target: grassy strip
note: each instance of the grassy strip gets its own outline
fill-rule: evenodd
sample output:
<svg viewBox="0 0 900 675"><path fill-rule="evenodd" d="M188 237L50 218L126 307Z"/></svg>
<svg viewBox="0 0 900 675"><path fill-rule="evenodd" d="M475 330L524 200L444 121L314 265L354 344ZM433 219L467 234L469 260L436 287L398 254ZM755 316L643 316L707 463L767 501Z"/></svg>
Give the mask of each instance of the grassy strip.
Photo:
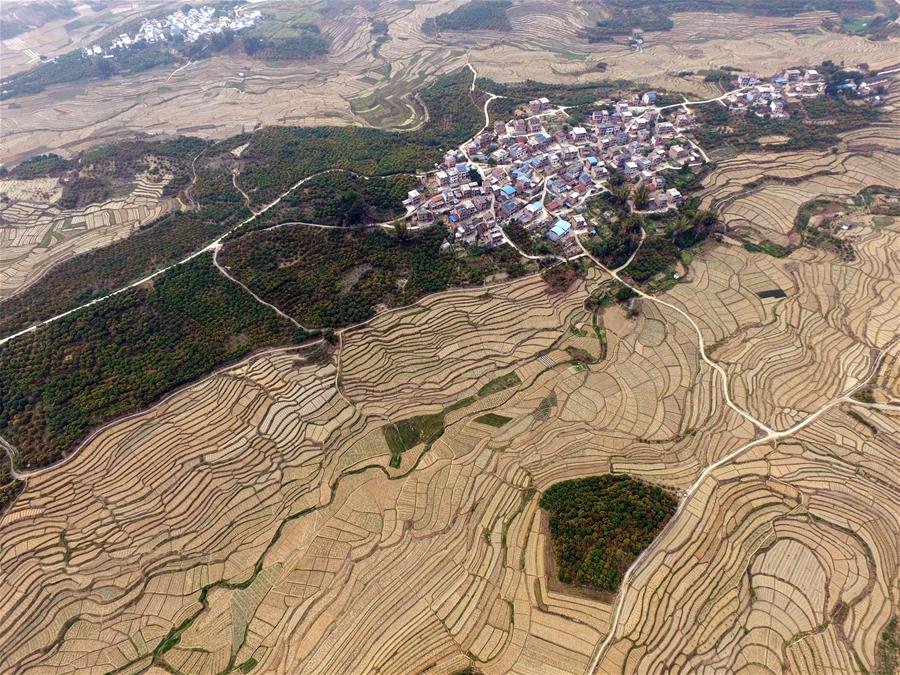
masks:
<svg viewBox="0 0 900 675"><path fill-rule="evenodd" d="M787 257L795 250L789 247L784 247L765 239L757 243L747 241L743 243L744 248L749 252L762 253L778 258L783 258Z"/></svg>
<svg viewBox="0 0 900 675"><path fill-rule="evenodd" d="M422 443L430 444L437 440L443 433L445 411L434 414L411 417L383 427L382 432L391 451L391 459L389 465L393 468L397 468L401 465L403 453Z"/></svg>
<svg viewBox="0 0 900 675"><path fill-rule="evenodd" d="M493 413L487 413L487 414L477 417L473 420L477 423L499 428L508 423L513 418Z"/></svg>

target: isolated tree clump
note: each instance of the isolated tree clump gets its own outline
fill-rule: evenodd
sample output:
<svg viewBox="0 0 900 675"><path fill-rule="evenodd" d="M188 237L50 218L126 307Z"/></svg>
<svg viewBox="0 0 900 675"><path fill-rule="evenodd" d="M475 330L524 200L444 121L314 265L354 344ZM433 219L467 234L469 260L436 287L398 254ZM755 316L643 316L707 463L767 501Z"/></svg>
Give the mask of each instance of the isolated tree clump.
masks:
<svg viewBox="0 0 900 675"><path fill-rule="evenodd" d="M576 480L569 480L551 486L540 499L540 506L548 512L551 535L555 552L559 581L576 584L611 593L617 591L626 570L643 550L648 546L675 512L677 504L675 497L665 490L622 474L607 474Z"/></svg>

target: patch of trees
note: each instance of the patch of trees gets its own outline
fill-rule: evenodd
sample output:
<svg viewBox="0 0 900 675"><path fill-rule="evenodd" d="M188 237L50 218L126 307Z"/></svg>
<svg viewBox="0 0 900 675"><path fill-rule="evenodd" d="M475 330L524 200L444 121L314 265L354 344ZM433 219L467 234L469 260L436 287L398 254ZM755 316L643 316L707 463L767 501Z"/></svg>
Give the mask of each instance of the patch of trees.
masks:
<svg viewBox="0 0 900 675"><path fill-rule="evenodd" d="M24 179L30 179L48 176L58 176L62 174L73 167L73 162L64 159L58 155L52 153L48 153L31 158L22 162L16 166L10 171L10 175L15 178Z"/></svg>
<svg viewBox="0 0 900 675"><path fill-rule="evenodd" d="M324 230L320 228L298 225L246 233L227 242L220 255L220 261L231 269L232 273L262 298L278 307L309 328L332 328L361 322L373 316L377 305L395 306L408 304L427 294L444 290L452 285L478 283L489 273L496 273L518 262L518 258L512 250L461 256L442 246L449 232L438 224L416 233L390 233L381 229Z"/></svg>
<svg viewBox="0 0 900 675"><path fill-rule="evenodd" d="M371 33L374 38L374 43L372 49L373 55L378 56L379 51L381 46L390 39L389 32L389 26L388 22L382 19L370 18L370 27Z"/></svg>
<svg viewBox="0 0 900 675"><path fill-rule="evenodd" d="M427 32L454 31L493 30L507 32L511 30L511 25L506 10L513 5L509 0L469 0L471 1L449 12L443 13L425 22L423 29Z"/></svg>
<svg viewBox="0 0 900 675"><path fill-rule="evenodd" d="M639 87L632 81L620 79L570 84L551 84L538 82L531 80L513 83L499 83L487 78L478 78L477 84L479 88L506 97L494 100L490 105L491 119L509 119L517 108L537 98L546 97L555 104L570 106L587 106L600 99L619 98L628 93L634 93Z"/></svg>
<svg viewBox="0 0 900 675"><path fill-rule="evenodd" d="M242 183L256 204L268 203L304 177L332 168L344 169L368 176L415 172L419 168L438 160L440 155L436 148L425 148L409 134L394 134L375 129L356 127L269 127L248 137L250 144L241 155L245 163L241 178Z"/></svg>
<svg viewBox="0 0 900 675"><path fill-rule="evenodd" d="M117 51L114 58L105 58L101 55L84 56L80 51L73 51L59 56L52 60L44 62L32 69L12 76L0 83L0 100L39 93L48 86L76 81L107 78L114 75L141 72L155 67L173 62L176 58L171 52L157 45L151 45L143 41L134 42L130 49Z"/></svg>
<svg viewBox="0 0 900 675"><path fill-rule="evenodd" d="M693 202L689 202L680 209L676 218L666 225L666 233L680 250L690 248L706 240L713 231L718 222L718 216L712 210L697 209Z"/></svg>
<svg viewBox="0 0 900 675"><path fill-rule="evenodd" d="M406 174L385 177L377 176L367 180L345 172L332 172L315 177L289 194L275 207L269 210L253 223L256 229L273 224L285 222L306 222L346 226L388 221L404 214L405 210L401 203L418 182L414 175Z"/></svg>
<svg viewBox="0 0 900 675"><path fill-rule="evenodd" d="M69 181L63 183L63 192L58 203L61 208L68 209L76 209L94 202L102 201L111 196L112 192L108 183L100 178L91 176L77 176Z"/></svg>
<svg viewBox="0 0 900 675"><path fill-rule="evenodd" d="M624 264L636 249L640 241L643 222L642 216L630 212L628 204L632 192L631 187L620 172L612 171L609 181L609 192L598 195L590 199L587 204L591 214L600 224L596 229L596 234L589 239L586 245L591 254L609 268L616 268Z"/></svg>
<svg viewBox="0 0 900 675"><path fill-rule="evenodd" d="M681 250L690 248L704 242L713 231L719 220L713 211L698 209L693 199L676 212L667 212L657 225L658 230L655 234L647 236L625 273L638 282L644 282L667 270L680 259Z"/></svg>
<svg viewBox="0 0 900 675"><path fill-rule="evenodd" d="M678 260L680 253L679 248L667 237L648 237L632 261L627 270L628 275L637 282L645 282L657 274L664 271Z"/></svg>
<svg viewBox="0 0 900 675"><path fill-rule="evenodd" d="M70 161L51 153L31 158L15 166L10 172L11 177L26 179L45 177L60 177L65 191L73 195L78 193L77 180L91 178L117 189L133 181L137 174L156 166L158 170L170 173L173 177L164 190L165 195L175 195L190 179L191 160L208 144L204 140L190 137L178 137L165 141L131 140L99 146L82 152ZM70 196L70 200L81 206L91 202L88 196ZM95 189L92 183L83 183L87 190Z"/></svg>
<svg viewBox="0 0 900 675"><path fill-rule="evenodd" d="M146 406L173 388L202 376L215 367L267 345L291 342L295 327L255 300L216 270L206 255L162 275L150 286L132 289L0 347L0 433L19 449L21 467L43 466L58 460L96 426Z"/></svg>
<svg viewBox="0 0 900 675"><path fill-rule="evenodd" d="M643 550L651 543L675 512L678 503L672 495L659 487L619 474L606 474L577 480L564 481L549 488L540 499L540 506L548 512L550 531L554 548L559 579L564 583L577 584L610 593L617 592L625 571Z"/></svg>
<svg viewBox="0 0 900 675"><path fill-rule="evenodd" d="M9 461L4 452L4 456L0 458L0 517L4 513L6 509L24 488L24 482L18 480L13 477Z"/></svg>
<svg viewBox="0 0 900 675"><path fill-rule="evenodd" d="M713 70L701 71L704 75L704 82L711 83L718 83L725 89L730 89L732 81L736 78L732 70L724 68L718 68L720 69Z"/></svg>
<svg viewBox="0 0 900 675"><path fill-rule="evenodd" d="M541 275L543 280L548 286L551 293L565 293L579 278L583 277L584 270L575 262L566 263L554 264L544 269Z"/></svg>
<svg viewBox="0 0 900 675"><path fill-rule="evenodd" d="M602 262L607 268L616 268L624 264L634 252L640 242L642 221L641 217L636 214L629 214L623 218L607 222L605 226L605 230L589 240L588 247L592 254Z"/></svg>
<svg viewBox="0 0 900 675"><path fill-rule="evenodd" d="M475 102L470 88L472 80L470 71L466 68L461 68L455 72L439 78L418 96L429 110L429 122L421 130L407 134L424 149L438 147L443 148L454 147L469 139L482 127L484 120L482 105Z"/></svg>
<svg viewBox="0 0 900 675"><path fill-rule="evenodd" d="M842 98L820 97L805 99L790 106L788 119L775 119L766 114L761 117L751 110L730 112L722 106L710 105L694 108L701 125L692 132L700 145L708 151L723 148L731 148L737 151L759 150L759 139L769 135L786 136L789 140L778 147L791 150L810 149L824 149L835 145L839 140L838 134L867 126L880 119L884 113L868 105L850 103Z"/></svg>
<svg viewBox="0 0 900 675"><path fill-rule="evenodd" d="M697 168L686 165L676 170L672 170L665 172L664 176L667 187L678 189L684 196L701 188L703 181L707 175L712 172L714 165L705 162L701 167Z"/></svg>
<svg viewBox="0 0 900 675"><path fill-rule="evenodd" d="M318 26L314 24L302 24L299 28L298 35L289 37L264 38L256 36L248 37L243 40L243 49L246 54L253 57L274 60L308 60L326 54L330 47L330 42L326 36L322 35Z"/></svg>
<svg viewBox="0 0 900 675"><path fill-rule="evenodd" d="M533 247L533 239L530 233L518 222L510 222L503 227L508 238L520 249L526 252L530 252Z"/></svg>
<svg viewBox="0 0 900 675"><path fill-rule="evenodd" d="M584 31L583 35L591 43L608 41L618 36L629 35L633 30L652 31L669 31L674 25L666 9L655 6L648 7L618 7L614 15L610 18L598 20L594 26Z"/></svg>
<svg viewBox="0 0 900 675"><path fill-rule="evenodd" d="M414 133L399 133L359 127L273 127L228 141L230 146L249 141L249 145L242 154L244 165L242 181L257 204L267 203L304 177L331 168L339 168L370 176L409 173L428 168L442 157L441 148L456 146L472 136L482 126L483 118L469 91L468 70L462 70L440 78L419 96L429 109L429 123Z"/></svg>

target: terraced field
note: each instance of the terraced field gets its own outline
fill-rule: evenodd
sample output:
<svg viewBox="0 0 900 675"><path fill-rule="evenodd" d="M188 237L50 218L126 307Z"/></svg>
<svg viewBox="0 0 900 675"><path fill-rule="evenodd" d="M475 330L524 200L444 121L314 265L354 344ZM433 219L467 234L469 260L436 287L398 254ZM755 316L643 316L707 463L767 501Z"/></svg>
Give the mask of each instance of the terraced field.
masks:
<svg viewBox="0 0 900 675"><path fill-rule="evenodd" d="M715 667L729 672L859 672L879 663L881 629L897 612L898 559L896 543L900 535L896 495L900 485L895 467L900 419L896 412L846 405L836 408L786 442L760 445L733 463L714 472L698 486L690 507L655 543L651 553L642 560L622 596L623 618L595 672L649 672L662 663L686 672Z"/></svg>
<svg viewBox="0 0 900 675"><path fill-rule="evenodd" d="M447 293L344 334L337 367L323 350L267 352L195 384L148 411L100 431L68 464L33 478L0 527L0 539L23 541L14 554L16 571L4 583L19 589L1 611L22 630L3 636L4 669L23 666L109 670L133 661L128 672L157 659L181 671L212 672L253 659L261 670L356 671L380 667L407 672L437 661L441 671L465 666L474 659L493 670L542 670L563 663L585 666L609 619L609 603L567 594L546 576L547 545L536 494L560 479L596 472L625 471L674 487L686 487L704 464L754 436L746 421L723 409L709 369L699 367L691 328L650 308L635 321L618 309L608 311L605 359L597 337L579 337L566 327L591 321L582 304L597 275L568 293L549 297L536 277L483 291ZM429 445L412 446L394 468L384 430L386 423L443 411L443 434ZM138 482L118 485L101 477L113 467ZM60 574L85 581L57 592L51 579ZM475 421L488 411L510 420L499 427ZM572 364L572 348L591 355L592 364ZM373 621L392 626L373 642ZM167 524L165 541L156 538L154 522ZM191 433L201 418L208 433ZM130 461L141 461L141 471L128 471ZM121 510L115 529L104 525Z"/></svg>
<svg viewBox="0 0 900 675"><path fill-rule="evenodd" d="M128 194L79 209L62 209L57 204L63 190L55 178L25 180L12 179L0 181L0 194L8 199L0 207L0 298L8 296L26 286L52 265L75 255L104 246L117 239L130 235L143 225L182 206L176 199L162 197L162 192L170 177L144 174L138 176Z"/></svg>
<svg viewBox="0 0 900 675"><path fill-rule="evenodd" d="M0 673L523 673L807 673L890 672L892 628L900 618L900 310L900 218L874 208L860 191L874 184L898 191L898 99L892 97L883 122L842 135L835 151L780 152L776 138L758 152L720 158L704 184L703 205L719 211L724 234L681 253L678 279L663 279L654 295L634 286L630 300L598 302L622 277L601 267L584 247L579 272L568 290L554 290L537 274L486 286L434 293L409 306L384 309L363 324L305 337L307 345L262 349L101 428L54 466L0 472L5 485L23 489L0 515ZM290 69L226 62L245 73L236 87L218 80L225 57L200 62L179 73L149 75L166 105L138 105L97 124L88 93L57 104L66 113L45 134L72 148L126 128L144 114L157 131L183 130L212 135L257 121L298 123L299 117L415 129L428 112L407 86L469 61L482 75L508 81L530 77L565 82L591 80L599 56L613 78L642 71L655 87L681 83L701 94L713 87L676 71L730 63L764 70L793 64L795 49L816 57L841 44L848 58L888 64L895 46L815 31L822 13L765 21L676 15L672 41L650 39L644 51L577 43L578 28L596 17L589 5L516 2L510 11L514 37L484 33L424 36L422 23L463 0L353 6L323 23L335 46L327 62ZM561 481L608 473L631 475L677 496L677 512L627 571L615 595L562 583L540 496ZM0 244L15 254L0 260L0 294L13 293L61 258L124 235L178 203L161 199L165 183L140 176L129 194L77 211L60 209L57 179L5 180ZM850 227L834 226L817 246L797 212L824 195L839 204L854 202ZM25 105L14 119L10 154L27 152ZM390 40L373 49L370 18L387 20ZM103 87L127 100L123 82L109 81ZM192 110L192 119L171 117L168 105ZM566 41L549 46L547 25ZM195 86L197 73L216 85Z"/></svg>
<svg viewBox="0 0 900 675"><path fill-rule="evenodd" d="M693 317L711 348L712 357L730 372L731 394L737 403L775 429L788 429L843 391L866 380L873 362L871 354L888 346L900 333L900 290L896 282L900 273L900 233L895 229L881 229L868 226L847 237L858 257L852 262L839 262L834 254L801 249L784 260L750 253L734 245L694 261L686 284L676 286L669 295ZM771 291L783 291L784 298Z"/></svg>
<svg viewBox="0 0 900 675"><path fill-rule="evenodd" d="M727 244L697 254L686 279L657 302L639 299L635 317L616 304L602 311L597 335L584 302L608 277L594 269L567 292L550 295L536 276L484 289L442 293L339 334L338 344L265 351L181 390L148 410L102 428L67 463L26 476L27 488L0 521L2 591L0 644L3 671L137 672L152 665L190 673L263 672L453 671L473 665L486 673L653 671L657 664L807 670L876 664L878 634L896 609L898 511L890 455L896 451L896 401L898 269L896 227L870 227L856 234L854 262L813 250L803 259L777 260ZM636 564L615 598L567 587L556 580L545 518L537 504L540 493L561 480L608 472L625 473L679 491L679 512ZM775 445L724 401L719 374L701 359L695 329L678 307L694 319L712 356L725 370L734 402L776 429L800 422ZM872 407L847 396L871 374L888 407ZM437 429L397 449L390 429ZM795 357L773 335L754 335L759 330L787 333L801 348Z"/></svg>
<svg viewBox="0 0 900 675"><path fill-rule="evenodd" d="M832 148L820 151L779 151L777 144L767 147L764 152L741 154L730 158L726 152L716 159L717 170L711 173L705 182L704 205L715 205L728 229L749 234L752 241L767 240L781 246L797 245L800 237L795 227L795 218L802 204L821 198L839 200L854 196L868 186L896 186L900 164L897 129L900 124L900 95L892 93L881 119L861 129L841 134L839 143Z"/></svg>

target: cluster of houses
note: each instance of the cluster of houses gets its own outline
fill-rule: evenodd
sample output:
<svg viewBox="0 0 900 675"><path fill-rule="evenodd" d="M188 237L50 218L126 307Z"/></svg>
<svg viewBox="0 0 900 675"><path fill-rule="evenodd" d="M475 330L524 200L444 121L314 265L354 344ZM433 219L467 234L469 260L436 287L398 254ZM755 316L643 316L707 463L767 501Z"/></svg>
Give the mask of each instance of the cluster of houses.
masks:
<svg viewBox="0 0 900 675"><path fill-rule="evenodd" d="M749 73L739 73L732 82L740 89L731 93L724 101L731 111L753 110L758 116L768 115L777 119L785 119L790 116L785 106L786 98L801 96L819 96L824 89L825 83L821 75L815 70L788 69L783 76L773 78L771 82L761 81L756 75Z"/></svg>
<svg viewBox="0 0 900 675"><path fill-rule="evenodd" d="M187 43L194 42L202 37L227 31L237 32L255 26L261 19L263 14L259 10L243 11L240 7L230 12L219 12L214 6L200 6L178 11L161 18L151 18L143 21L138 31L133 37L126 33L119 34L106 48L96 44L81 49L84 56L101 55L111 59L115 50L128 49L137 42L158 43L178 38L182 39Z"/></svg>
<svg viewBox="0 0 900 675"><path fill-rule="evenodd" d="M816 69L787 69L782 75L772 78L770 82L760 80L756 75L749 73L739 73L732 82L740 90L732 92L724 101L731 111L753 110L758 116L770 115L774 118L786 119L790 116L785 107L785 101L793 97L818 97L826 91L826 80ZM845 94L869 99L874 105L882 102L883 96L890 84L890 79L877 77L850 79L836 86Z"/></svg>
<svg viewBox="0 0 900 675"><path fill-rule="evenodd" d="M692 115L683 108L673 109L666 120L655 106L656 94L649 91L642 96L616 102L593 112L577 126L569 126L567 116L545 98L531 100L523 114L507 122L499 121L458 150L447 153L442 163L425 177L422 187L410 192L403 204L420 225L440 219L450 223L457 241L494 245L504 242L501 224L516 223L553 241L572 242L567 233L589 227L580 213L589 197L606 190L611 176L630 183L646 185L649 196L647 210L662 210L678 206L683 200L678 190L667 186L662 171L703 162L702 153L681 134L696 124Z"/></svg>
<svg viewBox="0 0 900 675"><path fill-rule="evenodd" d="M880 105L884 103L886 95L891 85L892 81L890 77L874 75L875 76L866 77L859 80L849 79L844 82L837 85L837 89L846 96L850 96L865 99L870 103L874 105Z"/></svg>

